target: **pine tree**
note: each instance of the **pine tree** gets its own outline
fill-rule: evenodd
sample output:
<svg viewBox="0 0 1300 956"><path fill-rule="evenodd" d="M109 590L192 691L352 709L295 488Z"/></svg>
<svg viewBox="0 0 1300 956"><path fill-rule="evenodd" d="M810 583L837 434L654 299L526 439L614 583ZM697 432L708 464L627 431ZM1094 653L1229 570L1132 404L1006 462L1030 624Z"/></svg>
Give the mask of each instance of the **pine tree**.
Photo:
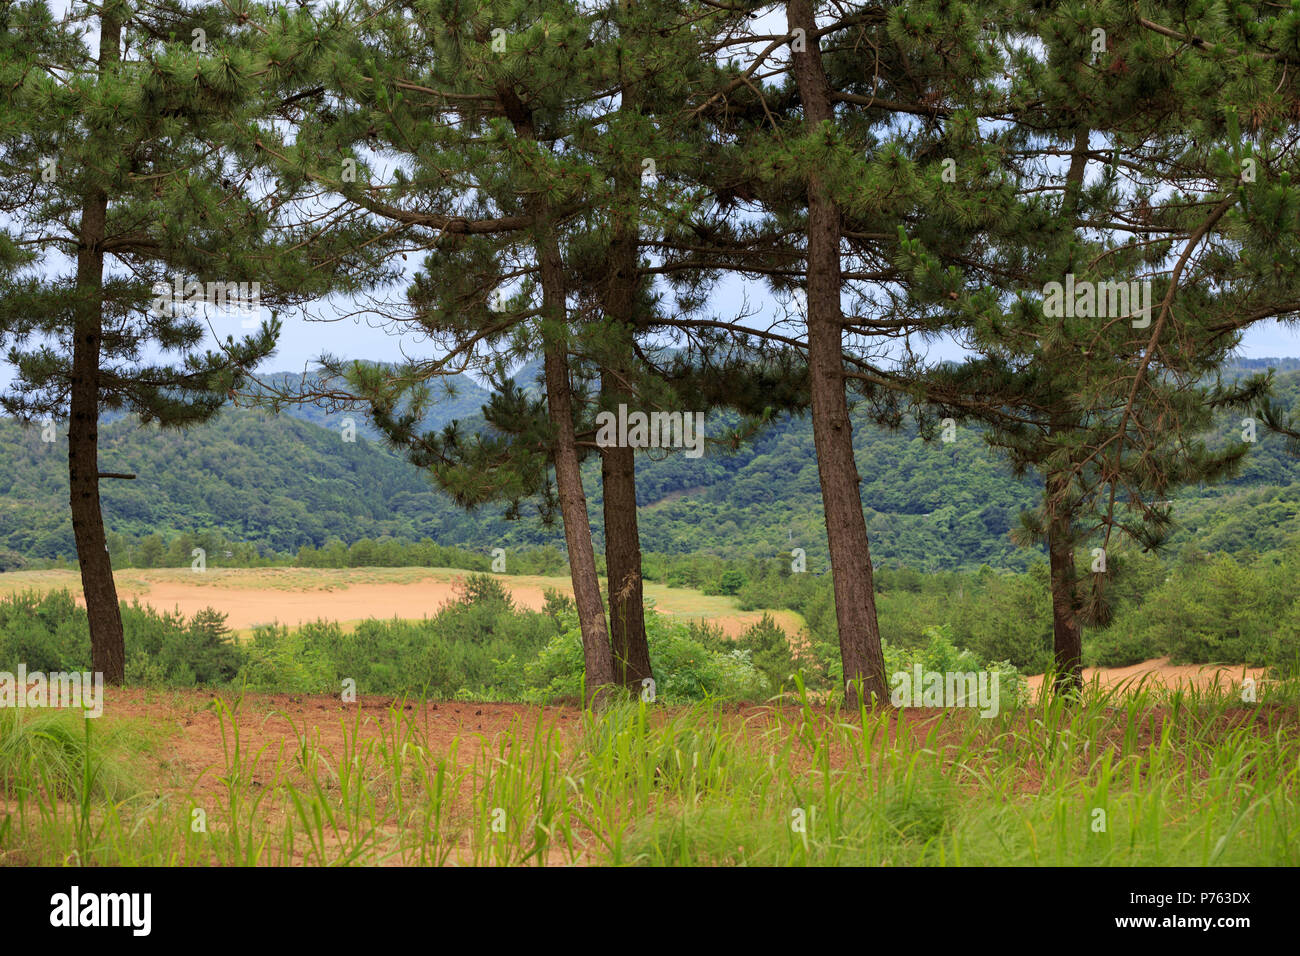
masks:
<svg viewBox="0 0 1300 956"><path fill-rule="evenodd" d="M91 632L93 666L110 683L120 683L124 673L123 631L99 497L102 477L98 463L98 427L101 411L124 409L164 427L187 427L214 416L247 371L271 353L275 342L275 320L239 340L228 334L206 348L207 325L186 306L228 295L246 309L256 298L269 307L320 293L332 275L361 273L349 255L323 247L318 261L283 253L305 237L290 229L273 236L283 213L275 186L255 180L247 135L259 85L240 34L247 15L224 5L139 5L117 0L58 21L43 2L0 6L0 175L21 189L6 206L8 226L0 246L7 264L0 293L0 338L18 375L2 400L5 409L25 420L67 415L71 514ZM345 229L334 238L345 248L357 237ZM94 49L86 46L86 27L99 28Z"/></svg>
<svg viewBox="0 0 1300 956"><path fill-rule="evenodd" d="M563 475L567 424L556 420L552 399L568 403L575 463L596 447L593 420L597 410L638 403L653 408L681 408L644 344L662 333L665 317L649 284L656 267L641 257L642 235L653 236L690 215L700 190L692 180L690 126L695 120L682 101L718 72L703 47L713 40L708 21L735 17L663 0L651 3L515 8L508 4L484 8L472 22L454 5L413 14L361 15L361 33L330 41L338 67L318 61L282 89L328 87L317 112L304 118L296 143L280 157L285 169L334 189L377 217L398 224L431 252L409 288L406 312L386 306L386 316L433 337L444 353L385 373L331 361L328 368L349 378L389 437L467 508L504 498L518 514L524 499L537 498L544 516L559 506L575 558L584 550L567 529L586 526L585 505L565 490L581 483L576 472ZM644 623L633 447L602 447L601 452L610 604L610 641L617 682L634 691L651 675ZM437 390L426 384L444 373L473 368L488 374L496 391L484 411L489 430L471 435L454 425L437 435L418 435L418 423ZM514 386L506 375L510 363L531 358L539 346L547 357L545 403ZM372 148L399 163L401 172L383 187L372 181L364 154ZM289 81L303 41L286 29L272 35ZM366 72L354 88L334 80L359 53L361 36L368 39ZM579 602L589 653L599 628L595 602ZM330 169L355 156L363 162L355 186ZM546 152L536 161L519 154L518 141L538 142ZM437 168L409 146L437 143ZM690 322L690 304L675 319ZM437 215L413 215L412 204Z"/></svg>
<svg viewBox="0 0 1300 956"><path fill-rule="evenodd" d="M975 275L929 256L915 274L914 298L935 305L937 321L963 333L981 357L962 366L935 370L928 385L949 397L942 413L987 423L986 438L1006 455L1016 471L1037 470L1045 483L1042 507L1023 521L1021 543L1046 543L1049 560L1058 683L1068 687L1081 683L1083 623L1108 621L1105 591L1115 569L1107 559L1116 532L1149 550L1162 544L1170 523L1168 498L1183 484L1220 479L1238 466L1247 447L1238 443L1211 453L1201 436L1225 410L1258 402L1266 383L1258 377L1224 387L1213 378L1248 322L1294 308L1296 271L1287 261L1253 249L1260 233L1241 220L1287 183L1263 142L1245 144L1232 118L1259 97L1254 79L1244 85L1216 55L1175 70L1174 58L1200 55L1153 22L1123 9L1068 3L1045 11L1031 4L1007 20L1020 42L1005 144L1022 227L995 243L996 270ZM1098 543L1091 576L1080 577L1075 550L1089 540ZM1251 173L1255 165L1277 179L1262 189ZM1221 88L1244 98L1223 111ZM1149 282L1150 302L1139 306L1143 282ZM908 244L909 257L926 243Z"/></svg>
<svg viewBox="0 0 1300 956"><path fill-rule="evenodd" d="M574 106L594 97L575 80L587 58L585 26L566 3L521 4L503 1L468 10L455 3L432 3L413 9L359 6L354 19L321 30L309 13L281 15L268 31L267 49L275 51L277 88L292 96L306 90L294 142L265 146L285 175L324 186L400 234L409 246L426 251L422 267L409 284L405 319L444 348L441 358L405 364L393 373L326 358L326 367L369 401L375 422L419 464L432 464L448 450L418 434L415 415L428 391L423 383L447 371L495 366L504 358L543 354L546 424L526 461L499 455L498 466L458 497L468 504L497 494L530 495L543 481L542 460L553 469L582 635L588 700L596 700L614 681L607 624L599 586L575 429L570 353L577 333L571 308L571 278L564 259L566 229L582 208L579 198L588 187L591 172L563 148L582 116ZM508 303L496 301L499 288L518 284ZM510 446L504 440L482 448L493 454ZM521 397L505 394L504 408Z"/></svg>
<svg viewBox="0 0 1300 956"><path fill-rule="evenodd" d="M993 53L997 34L977 18L997 5L907 4L816 4L809 0L786 2L786 35L753 37L760 54L735 77L734 89L756 89L755 74L773 79L758 92L760 111L739 133L744 146L731 161L737 171L734 202L760 204L769 221L802 239L801 247L777 244L766 250L762 265L774 288L804 303L788 334L806 355L812 417L828 539L847 700L888 698L875 601L872 566L850 418L849 387L877 406L877 420L890 421L906 380L882 374L872 361L884 345L909 333L935 332L906 307L908 273L894 264L908 230L918 230L946 255L971 258L971 245L982 232L1004 228L997 211L1006 201L994 175L998 166L981 140L976 118L1003 108L995 82L1001 62ZM962 162L990 202L955 196L940 182L948 162Z"/></svg>

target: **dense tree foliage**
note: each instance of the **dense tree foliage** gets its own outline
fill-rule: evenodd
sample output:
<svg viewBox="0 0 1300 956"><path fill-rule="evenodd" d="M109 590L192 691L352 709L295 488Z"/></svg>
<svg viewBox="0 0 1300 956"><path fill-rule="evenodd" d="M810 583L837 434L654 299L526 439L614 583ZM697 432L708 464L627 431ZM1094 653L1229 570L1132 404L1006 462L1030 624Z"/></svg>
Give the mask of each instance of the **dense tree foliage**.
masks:
<svg viewBox="0 0 1300 956"><path fill-rule="evenodd" d="M326 5L110 3L55 20L42 2L3 5L0 163L27 190L5 200L0 250L0 335L18 372L3 404L29 427L42 415L69 417L67 478L52 470L48 429L13 434L0 501L0 564L78 556L96 665L117 682L125 669L111 557L154 567L208 546L235 565L286 559L315 567L445 560L476 567L488 548L512 549L540 568L562 552L572 579L587 697L651 673L640 586L652 573L753 602L779 579L809 621L819 678L846 695L883 698L888 651L874 576L882 570L977 573L972 590L1009 615L992 568L1016 568L1014 595L1031 607L1046 545L1055 667L1077 684L1084 622L1104 627L1151 564L1146 553L1170 543L1207 593L1259 568L1251 550L1285 555L1294 488L1296 377L1222 373L1243 333L1264 319L1294 320L1300 303L1294 140L1297 12L1199 3L861 2L454 0ZM301 304L340 289L367 296L378 317L430 347L395 368L321 355L325 378L245 380L274 345L275 324L210 350L201 323L148 303L154 279L255 278L273 304ZM710 455L655 457L593 435L593 413L631 402L677 410L687 400L710 411ZM1132 645L1254 659L1264 638L1245 620L1216 641L1147 630ZM713 299L717 279L758 281L792 308L769 325ZM994 660L1007 635L945 616L916 626L937 655L955 633L980 660ZM277 420L240 409L189 437L156 430L207 422L231 399L283 410L296 398L323 400ZM969 361L929 364L918 347L941 335L967 348ZM101 503L101 467L142 476ZM1014 639L1004 660L1042 666L1032 642ZM769 626L751 647L777 672ZM1207 541L1235 551L1229 564L1196 552ZM1082 575L1075 563L1094 544L1102 565ZM563 516L562 536L521 506ZM417 471L370 439L381 434ZM71 535L56 502L67 494Z"/></svg>

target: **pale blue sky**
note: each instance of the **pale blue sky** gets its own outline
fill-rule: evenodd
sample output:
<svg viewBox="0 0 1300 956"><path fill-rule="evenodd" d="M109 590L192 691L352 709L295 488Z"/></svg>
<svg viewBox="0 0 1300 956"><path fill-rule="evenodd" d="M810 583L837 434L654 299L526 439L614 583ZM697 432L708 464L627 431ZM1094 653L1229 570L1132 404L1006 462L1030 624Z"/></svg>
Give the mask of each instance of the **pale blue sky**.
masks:
<svg viewBox="0 0 1300 956"><path fill-rule="evenodd" d="M425 357L431 353L430 346L412 335L398 336L383 327L373 327L361 319L343 319L329 322L309 321L299 311L282 315L283 329L278 350L260 370L266 373L285 371L300 372L324 351L344 357L376 361L398 361L405 355ZM1240 353L1243 358L1300 357L1300 329L1286 327L1276 322L1266 322L1250 330L1245 337ZM715 312L721 316L738 312L746 301L749 309L759 308L762 313L773 313L778 307L763 284L734 279L716 297ZM952 341L939 340L929 345L928 353L934 359L960 359L964 352ZM238 315L214 317L211 324L216 334L239 336L243 331ZM0 388L11 382L12 368L0 359Z"/></svg>
<svg viewBox="0 0 1300 956"><path fill-rule="evenodd" d="M364 321L347 319L328 323L306 321L299 315L285 315L280 349L265 366L270 371L298 371L324 350L351 358L389 361L401 359L403 347L408 354L427 355L427 347L410 337L401 338L368 326ZM1285 327L1276 322L1266 322L1250 330L1245 337L1240 355L1245 358L1300 357L1300 329ZM741 309L742 291L748 297L751 308L757 305L766 313L776 307L762 284L737 280L717 297L716 311L723 315ZM958 359L964 354L953 342L938 341L929 346L933 358ZM237 320L231 319L228 324L237 326Z"/></svg>

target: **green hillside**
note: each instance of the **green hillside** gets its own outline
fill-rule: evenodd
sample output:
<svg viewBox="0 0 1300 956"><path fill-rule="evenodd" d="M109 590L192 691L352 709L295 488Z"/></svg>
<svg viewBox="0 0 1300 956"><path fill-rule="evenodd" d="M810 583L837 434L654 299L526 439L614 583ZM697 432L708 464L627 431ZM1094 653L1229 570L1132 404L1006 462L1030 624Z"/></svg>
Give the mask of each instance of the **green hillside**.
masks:
<svg viewBox="0 0 1300 956"><path fill-rule="evenodd" d="M104 482L104 508L110 531L129 538L211 530L264 551L288 552L338 539L346 543L388 536L472 548L563 546L562 532L531 517L506 522L499 507L464 513L399 456L376 442L361 413L326 413L311 408L277 414L232 407L208 425L185 432L166 432L122 418L104 424L101 437L103 471L136 473L136 480ZM806 549L810 571L824 570L826 551L810 422L800 417L782 419L737 451L712 443L702 459L648 452L637 460L642 541L647 552L740 558L787 554L793 546ZM891 432L860 421L854 435L875 561L921 569L1026 568L1035 555L1012 546L1007 534L1020 510L1036 502L1036 483L1014 479L973 429L960 430L955 443L923 442L910 427ZM1300 530L1300 464L1286 454L1285 441L1262 430L1240 476L1220 486L1187 490L1177 501L1174 546L1238 552L1273 548ZM39 429L22 430L15 421L0 419L0 555L4 565L73 555L64 442L44 443ZM466 416L483 391L467 380L451 404L436 410L436 418ZM587 461L586 483L599 546L602 525L597 461ZM1279 374L1279 399L1300 408L1300 369ZM340 422L351 414L358 424L355 442L344 442ZM714 415L709 430L716 435L731 422L726 415ZM1234 418L1223 423L1223 435L1241 426Z"/></svg>

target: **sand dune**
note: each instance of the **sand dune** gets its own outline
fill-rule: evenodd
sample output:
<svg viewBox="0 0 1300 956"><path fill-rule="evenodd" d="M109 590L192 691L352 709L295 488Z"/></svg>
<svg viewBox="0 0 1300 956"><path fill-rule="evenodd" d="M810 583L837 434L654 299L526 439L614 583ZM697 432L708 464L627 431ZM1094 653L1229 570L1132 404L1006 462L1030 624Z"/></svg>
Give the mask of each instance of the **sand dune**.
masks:
<svg viewBox="0 0 1300 956"><path fill-rule="evenodd" d="M241 632L263 624L297 625L321 619L345 623L374 618L418 619L435 614L443 604L456 598L458 589L469 572L455 569L407 568L360 568L338 569L283 568L209 569L201 574L185 569L124 569L114 574L120 599L148 605L159 611L178 612L187 617L209 607L226 614L229 627ZM659 612L680 620L704 620L734 637L762 618L764 611L739 611L733 599L648 583L645 591ZM572 595L567 578L531 576L497 576L520 608L539 610L545 606L547 588ZM0 594L32 588L38 591L68 588L82 605L79 577L71 571L41 571L0 574ZM792 637L804 626L801 618L790 610L768 612Z"/></svg>
<svg viewBox="0 0 1300 956"><path fill-rule="evenodd" d="M1126 682L1134 686L1143 681L1155 685L1172 688L1177 686L1207 688L1217 683L1224 687L1240 685L1246 676L1260 680L1266 676L1266 668L1252 668L1241 665L1173 665L1167 656L1124 667L1084 668L1085 683L1097 679L1102 687L1112 687ZM1030 688L1035 691L1042 685L1043 675L1027 677Z"/></svg>

